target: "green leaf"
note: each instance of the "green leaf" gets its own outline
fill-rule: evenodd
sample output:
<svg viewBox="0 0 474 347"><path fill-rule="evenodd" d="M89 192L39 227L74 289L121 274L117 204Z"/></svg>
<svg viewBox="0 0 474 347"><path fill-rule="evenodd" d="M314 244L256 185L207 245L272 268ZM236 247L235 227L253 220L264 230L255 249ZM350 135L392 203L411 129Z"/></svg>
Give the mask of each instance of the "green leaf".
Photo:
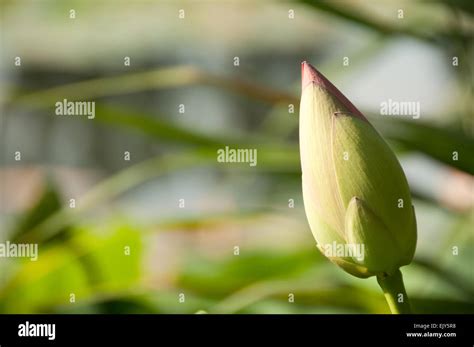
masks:
<svg viewBox="0 0 474 347"><path fill-rule="evenodd" d="M409 149L422 152L448 165L469 173L474 175L474 160L472 154L474 151L474 139L460 131L456 131L445 127L444 128L420 122L405 120L383 120L371 118L378 130L379 128L383 135ZM457 160L453 160L453 152L458 152Z"/></svg>
<svg viewBox="0 0 474 347"><path fill-rule="evenodd" d="M141 275L142 245L139 231L123 223L114 222L105 226L82 227L70 231L74 236L69 241L59 244L41 245L38 260L33 261L22 259L14 259L19 267L0 291L0 311L4 313L44 313L56 311L58 307L70 305L70 294L74 293L76 301L86 301L97 293L104 295L137 286ZM130 252L125 254L125 247L129 247Z"/></svg>
<svg viewBox="0 0 474 347"><path fill-rule="evenodd" d="M96 119L107 124L117 125L128 129L132 129L144 134L148 135L157 140L183 145L194 145L214 147L221 145L227 141L228 144L233 144L232 140L228 138L215 138L204 134L200 134L195 131L188 130L163 119L164 118L144 114L133 110L124 110L124 108L120 108L105 106L96 105Z"/></svg>
<svg viewBox="0 0 474 347"><path fill-rule="evenodd" d="M47 180L42 194L36 202L23 216L19 217L19 220L11 232L11 238L14 243L21 239L24 242L34 242L37 240L30 238L22 238L29 233L28 232L36 227L56 213L62 208L62 204L60 196L55 186L51 180ZM54 239L60 238L63 239L66 235L68 228L64 226L59 229L55 235Z"/></svg>
<svg viewBox="0 0 474 347"><path fill-rule="evenodd" d="M384 21L377 19L374 14L372 17L361 14L357 7L353 6L342 5L328 1L314 0L300 0L301 2L310 6L319 11L324 12L333 16L374 31L384 36L393 35L404 35L416 38L423 41L431 43L436 43L443 42L443 40L464 40L469 39L469 35L458 31L438 29L437 32L426 32L417 27L413 28L405 26L391 25ZM466 6L462 6L461 2L458 3L465 9L469 8Z"/></svg>

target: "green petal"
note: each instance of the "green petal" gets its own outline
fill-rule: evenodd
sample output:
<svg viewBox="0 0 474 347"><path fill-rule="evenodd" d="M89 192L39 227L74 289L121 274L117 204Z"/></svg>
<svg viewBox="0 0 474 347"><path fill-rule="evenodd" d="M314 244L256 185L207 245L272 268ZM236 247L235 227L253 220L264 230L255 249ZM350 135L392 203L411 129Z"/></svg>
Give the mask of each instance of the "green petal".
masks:
<svg viewBox="0 0 474 347"><path fill-rule="evenodd" d="M389 229L384 224L372 211L368 205L362 200L354 196L350 202L346 214L345 223L347 242L354 245L363 245L364 254L362 259L358 259L353 256L353 261L368 268L369 271L376 274L388 273L392 273L400 267L399 261L401 250Z"/></svg>
<svg viewBox="0 0 474 347"><path fill-rule="evenodd" d="M340 200L338 192L331 147L331 139L332 113L339 109L335 100L325 89L315 85L309 85L304 91L301 99L300 114L300 150L302 170L303 192L305 203L311 202L312 207L305 210L311 214L315 213L322 218L326 224L343 238L344 226L343 222L345 209Z"/></svg>
<svg viewBox="0 0 474 347"><path fill-rule="evenodd" d="M338 190L344 206L348 206L351 199L355 196L368 203L374 213L388 229L397 243L401 248L401 253L397 256L407 261L407 254L414 250L416 243L416 228L408 183L400 165L394 154L387 144L370 124L350 115L340 114L333 117L332 135L334 166L334 170L337 176ZM404 207L398 206L401 200Z"/></svg>

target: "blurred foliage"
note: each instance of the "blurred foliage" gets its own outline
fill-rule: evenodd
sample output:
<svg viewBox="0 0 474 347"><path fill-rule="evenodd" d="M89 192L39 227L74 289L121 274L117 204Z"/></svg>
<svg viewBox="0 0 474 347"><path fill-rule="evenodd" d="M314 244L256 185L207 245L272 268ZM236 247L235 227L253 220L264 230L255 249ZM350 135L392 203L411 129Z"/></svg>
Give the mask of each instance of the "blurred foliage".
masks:
<svg viewBox="0 0 474 347"><path fill-rule="evenodd" d="M13 86L13 95L6 103L6 111L30 112L34 117L57 100L97 99L97 124L123 130L160 145L160 151L150 159L134 163L109 175L85 193L74 210L63 203L61 187L50 179L32 206L16 217L7 238L16 242L41 242L41 261L11 259L0 262L0 313L195 313L201 310L211 313L389 313L383 296L374 282L355 279L343 273L318 253L312 241L290 250L254 249L236 256L213 257L191 252L180 255L180 262L162 282L144 272L145 262L155 262L145 251L161 235L201 235L204 229L207 238L216 229L244 228L265 216L273 220L279 211L274 202L279 189L289 189L293 195L300 194L300 174L298 145L296 140L297 122L288 116L287 105L300 103L294 88L293 93L230 75L211 73L202 68L182 64L113 76L86 78L53 86L29 89L21 85ZM156 210L157 219L151 224L141 223L112 208L106 210L105 217L94 213L119 197L158 178L201 167L211 168L221 177L229 177L236 171L216 164L214 153L225 145L243 147L258 146L259 164L254 170L238 168L252 178L265 180L269 192L267 198L250 210L237 204L230 212L164 217ZM416 313L474 313L474 295L472 217L472 208L468 211L448 211L450 217L458 223L448 235L437 256L417 258L407 271L407 288ZM170 120L161 111L151 112L142 107L120 104L120 97L177 89L182 90L193 86L206 87L225 92L226 97L252 100L254 109L263 106L267 117L250 132L205 133ZM445 126L389 118L382 121L373 116L374 125L397 148L409 152L419 152L454 170L474 175L474 140L470 129L461 124L466 118L472 126L472 104L460 115ZM382 49L381 42L393 37L404 36L438 47L447 55L454 51L468 57L472 56L472 33L456 23L453 27L440 26L436 32L412 25L400 26L354 10L345 3L320 1L301 1L304 9L338 22L363 28L379 35L373 49L359 54L361 59ZM444 1L435 4L444 8L446 13L471 17L474 12L471 1ZM472 90L472 65L463 63L457 77L462 88ZM453 244L464 244L459 257L450 262L445 259ZM440 209L440 201L432 197L423 197L427 204ZM427 284L432 284L447 291L423 290ZM450 158L453 149L459 150L459 161ZM186 304L179 303L180 293L186 296ZM304 221L302 213L290 217Z"/></svg>
<svg viewBox="0 0 474 347"><path fill-rule="evenodd" d="M2 288L0 297L3 311L11 313L50 312L51 308L61 303L84 299L99 292L104 294L133 287L138 282L141 266L141 241L139 232L124 224L111 223L106 230L82 227L71 231L75 235L65 242L47 246L42 243L41 261L35 261L25 260L19 269L9 280L7 285ZM130 248L130 254L126 254L125 246Z"/></svg>

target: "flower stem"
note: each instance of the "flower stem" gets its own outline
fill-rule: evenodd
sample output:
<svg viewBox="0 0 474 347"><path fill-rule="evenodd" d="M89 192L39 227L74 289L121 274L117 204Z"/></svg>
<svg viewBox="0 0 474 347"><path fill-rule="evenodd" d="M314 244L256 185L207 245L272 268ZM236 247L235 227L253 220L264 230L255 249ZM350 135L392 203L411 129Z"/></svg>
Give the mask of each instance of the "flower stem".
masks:
<svg viewBox="0 0 474 347"><path fill-rule="evenodd" d="M406 291L404 285L401 271L399 269L391 275L385 274L377 276L377 280L384 293L387 302L392 313L393 314L405 314L412 313L410 305Z"/></svg>

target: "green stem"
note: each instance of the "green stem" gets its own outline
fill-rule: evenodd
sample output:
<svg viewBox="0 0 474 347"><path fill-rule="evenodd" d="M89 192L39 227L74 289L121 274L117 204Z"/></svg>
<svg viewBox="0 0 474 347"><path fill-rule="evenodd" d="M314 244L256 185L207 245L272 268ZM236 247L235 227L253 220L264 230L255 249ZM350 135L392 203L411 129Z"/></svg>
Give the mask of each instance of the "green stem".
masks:
<svg viewBox="0 0 474 347"><path fill-rule="evenodd" d="M393 314L405 314L412 313L410 305L406 291L404 285L401 271L399 269L391 275L385 274L377 276L377 280L384 293L384 295L392 313Z"/></svg>

